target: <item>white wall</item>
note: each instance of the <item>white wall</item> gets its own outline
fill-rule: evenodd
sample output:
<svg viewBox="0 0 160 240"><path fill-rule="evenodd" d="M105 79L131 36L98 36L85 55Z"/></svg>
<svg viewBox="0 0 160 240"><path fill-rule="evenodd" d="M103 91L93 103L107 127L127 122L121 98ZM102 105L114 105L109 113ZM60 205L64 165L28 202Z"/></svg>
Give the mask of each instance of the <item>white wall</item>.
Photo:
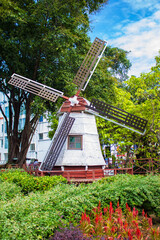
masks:
<svg viewBox="0 0 160 240"><path fill-rule="evenodd" d="M35 150L31 150L31 145L30 147L27 156L27 158L31 158L35 159L36 157L40 163L43 159L46 153L51 142L51 141L48 136L48 132L50 129L50 127L48 121L44 118L43 117L43 121L38 123L38 125L32 140L31 144L35 144ZM8 148L6 148L5 143L7 135L5 132L5 121L3 116L1 112L0 113L0 164L3 164L3 162L8 160ZM0 103L5 113L5 108L8 107L7 99L5 98L4 94L0 92ZM23 128L24 123L25 119L25 115L23 112L20 117L20 119L21 127ZM43 134L43 139L39 139L39 134Z"/></svg>

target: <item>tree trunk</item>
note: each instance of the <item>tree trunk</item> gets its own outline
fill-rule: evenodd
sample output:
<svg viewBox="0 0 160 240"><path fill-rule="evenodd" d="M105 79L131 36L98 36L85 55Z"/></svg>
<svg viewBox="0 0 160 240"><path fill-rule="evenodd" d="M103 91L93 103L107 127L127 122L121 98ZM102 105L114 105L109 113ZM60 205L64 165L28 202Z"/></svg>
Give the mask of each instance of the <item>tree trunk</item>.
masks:
<svg viewBox="0 0 160 240"><path fill-rule="evenodd" d="M30 145L35 131L38 124L38 115L36 115L30 122L27 127L24 128L22 136L21 149L18 156L18 164L21 168L23 165L26 161L26 156Z"/></svg>
<svg viewBox="0 0 160 240"><path fill-rule="evenodd" d="M17 162L20 167L25 163L26 159L27 152L31 142L33 136L38 123L38 114L37 114L31 119L31 107L32 97L31 95L27 98L26 103L26 119L24 128L21 134L21 136L20 149L18 154L18 158Z"/></svg>
<svg viewBox="0 0 160 240"><path fill-rule="evenodd" d="M13 108L11 107L10 108L10 116L13 116L13 110L14 107L14 120L12 123L12 118L9 120L7 128L8 140L9 145L8 158L8 164L11 164L16 163L21 167L22 167L26 160L26 156L33 136L37 126L38 122L38 114L36 114L31 120L31 108L32 96L30 95L26 100L25 108L26 110L26 117L24 129L21 133L18 128L20 115L20 105L21 107L20 101L15 101L13 104ZM16 161L13 160L16 159Z"/></svg>
<svg viewBox="0 0 160 240"><path fill-rule="evenodd" d="M20 141L19 137L18 128L20 112L20 101L14 100L13 104L13 106L9 100L9 122L5 123L7 124L7 132L9 148L8 151L8 163L11 164L13 163L13 158L17 158L19 151ZM14 110L14 120L13 117L13 108Z"/></svg>

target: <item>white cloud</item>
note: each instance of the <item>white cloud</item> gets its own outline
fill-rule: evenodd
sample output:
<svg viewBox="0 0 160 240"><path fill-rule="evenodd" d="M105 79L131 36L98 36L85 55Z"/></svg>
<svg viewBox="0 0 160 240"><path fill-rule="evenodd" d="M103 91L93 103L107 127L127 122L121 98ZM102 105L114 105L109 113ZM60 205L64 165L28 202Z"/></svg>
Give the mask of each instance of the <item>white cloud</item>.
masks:
<svg viewBox="0 0 160 240"><path fill-rule="evenodd" d="M141 72L148 72L150 69L154 64L154 57L157 55L160 48L160 11L156 11L152 16L142 19L139 21L133 23L129 23L125 26L121 28L121 37L119 37L113 40L109 40L109 44L113 46L116 46L128 51L131 51L128 56L131 60L132 66L131 74L138 76L139 76ZM138 2L142 2L137 0L136 0Z"/></svg>
<svg viewBox="0 0 160 240"><path fill-rule="evenodd" d="M131 5L131 7L135 10L143 9L147 8L149 10L160 9L160 7L159 0L133 0L135 1L131 0L123 0L123 2L125 2Z"/></svg>

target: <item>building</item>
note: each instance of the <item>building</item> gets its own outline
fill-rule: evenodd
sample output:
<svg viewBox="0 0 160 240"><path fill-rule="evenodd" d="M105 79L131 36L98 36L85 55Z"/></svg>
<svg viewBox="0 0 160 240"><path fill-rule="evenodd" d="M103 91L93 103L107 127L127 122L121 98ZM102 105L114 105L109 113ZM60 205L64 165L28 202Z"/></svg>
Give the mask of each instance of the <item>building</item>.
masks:
<svg viewBox="0 0 160 240"><path fill-rule="evenodd" d="M32 140L29 150L27 154L27 159L30 160L38 159L39 162L43 162L42 161L48 149L51 142L51 140L48 136L48 133L51 128L49 123L46 118L45 119L42 115L39 120L39 122L33 137ZM7 162L8 160L8 141L6 127L6 122L0 110L0 163L1 165ZM3 93L0 93L0 103L2 108L5 113L6 116L9 117L9 109L6 97ZM23 129L25 122L25 112L23 109L21 112L19 123L19 130Z"/></svg>

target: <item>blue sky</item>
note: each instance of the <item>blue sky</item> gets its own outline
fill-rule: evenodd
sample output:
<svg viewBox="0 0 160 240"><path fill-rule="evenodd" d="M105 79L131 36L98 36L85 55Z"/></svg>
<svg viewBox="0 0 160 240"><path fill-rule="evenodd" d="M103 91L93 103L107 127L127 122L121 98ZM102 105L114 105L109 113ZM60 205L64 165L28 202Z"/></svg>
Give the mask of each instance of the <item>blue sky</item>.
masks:
<svg viewBox="0 0 160 240"><path fill-rule="evenodd" d="M104 5L102 9L97 13L90 16L91 28L92 30L89 34L93 42L95 36L108 41L108 45L121 48L131 52L127 55L132 64L131 70L129 71L129 75L140 76L140 73L146 73L150 71L151 67L155 65L155 56L157 56L160 49L160 0L109 0L108 4Z"/></svg>

